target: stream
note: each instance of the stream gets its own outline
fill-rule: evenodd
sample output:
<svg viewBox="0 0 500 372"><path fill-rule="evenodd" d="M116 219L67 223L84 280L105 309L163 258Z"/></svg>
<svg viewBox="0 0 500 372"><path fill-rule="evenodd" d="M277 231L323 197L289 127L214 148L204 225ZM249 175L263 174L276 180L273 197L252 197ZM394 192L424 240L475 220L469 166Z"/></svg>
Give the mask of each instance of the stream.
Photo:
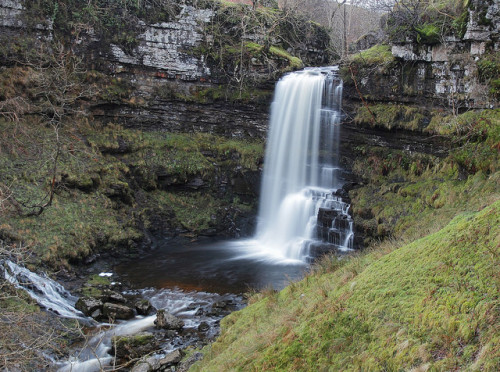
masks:
<svg viewBox="0 0 500 372"><path fill-rule="evenodd" d="M339 178L338 147L341 113L342 83L335 67L306 69L286 75L277 84L271 111L270 131L266 153L257 230L254 238L234 241L218 241L182 244L169 241L162 242L152 254L114 267L112 273L101 273L112 278L112 282L125 282L124 296L147 299L154 308L177 317L185 326L158 331L155 326L156 315L136 315L132 320L118 321L114 324L95 323L84 345L80 345L69 359L56 363L59 371L93 372L103 370L105 365L113 369L116 361L110 353L114 336L135 334L146 331L154 338L154 346L155 354L156 359L166 358L167 353L193 345L199 348L214 339L219 331L219 321L226 315L245 306L244 294L250 291L268 288L279 290L302 277L320 245L324 251L346 252L353 249L353 220L349 213L350 203L338 195L343 181ZM74 309L76 299L68 293L58 284L14 264L7 264L4 277L14 284L27 290L42 306L64 317L78 318L86 322L93 322ZM92 315L98 319L106 319L103 314Z"/></svg>

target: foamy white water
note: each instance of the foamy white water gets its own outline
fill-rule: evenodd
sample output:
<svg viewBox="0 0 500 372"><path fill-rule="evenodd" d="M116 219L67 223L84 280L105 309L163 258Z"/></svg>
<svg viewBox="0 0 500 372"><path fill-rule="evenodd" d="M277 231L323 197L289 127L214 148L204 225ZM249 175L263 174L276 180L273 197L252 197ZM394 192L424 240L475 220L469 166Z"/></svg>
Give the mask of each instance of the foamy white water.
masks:
<svg viewBox="0 0 500 372"><path fill-rule="evenodd" d="M256 239L252 242L254 250L273 259L288 262L302 262L308 257L310 245L317 241L316 222L319 209L331 204L331 194L339 185L338 173L340 169L337 165L339 142L339 126L341 115L342 82L338 77L333 67L328 68L312 68L286 75L277 84L271 111L270 127L266 152ZM352 239L343 239L342 243L334 244L339 248L352 248ZM347 234L352 236L352 229Z"/></svg>
<svg viewBox="0 0 500 372"><path fill-rule="evenodd" d="M74 308L77 298L71 295L63 286L56 282L45 276L34 273L23 267L18 265L11 261L6 260L3 267L4 278L15 286L24 290L40 305L48 310L52 311L65 318L77 318L81 319L85 318L83 314Z"/></svg>

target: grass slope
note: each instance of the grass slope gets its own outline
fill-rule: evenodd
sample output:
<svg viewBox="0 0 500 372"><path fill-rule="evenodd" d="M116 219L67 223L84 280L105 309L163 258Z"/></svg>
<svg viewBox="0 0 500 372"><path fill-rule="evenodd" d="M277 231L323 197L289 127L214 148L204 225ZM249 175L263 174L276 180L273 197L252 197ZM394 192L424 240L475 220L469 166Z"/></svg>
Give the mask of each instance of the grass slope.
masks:
<svg viewBox="0 0 500 372"><path fill-rule="evenodd" d="M350 370L376 371L415 370L473 370L500 371L500 269L500 200L479 211L457 215L445 228L408 244L384 243L376 250L347 260L339 261L333 257L326 258L316 271L298 283L292 284L279 293L269 293L250 306L225 318L222 322L222 333L218 341L205 351L205 359L193 367L194 371L238 370L251 371L327 371Z"/></svg>

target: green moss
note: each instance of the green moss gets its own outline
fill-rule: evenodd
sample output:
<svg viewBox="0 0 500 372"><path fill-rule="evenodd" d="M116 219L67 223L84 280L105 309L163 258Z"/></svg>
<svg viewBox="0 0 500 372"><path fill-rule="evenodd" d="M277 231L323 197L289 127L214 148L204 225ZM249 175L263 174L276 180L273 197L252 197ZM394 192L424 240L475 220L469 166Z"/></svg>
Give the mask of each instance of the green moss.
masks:
<svg viewBox="0 0 500 372"><path fill-rule="evenodd" d="M495 370L500 367L496 346L500 340L495 325L498 319L492 312L499 304L498 300L499 282L492 279L499 270L500 200L477 213L468 213L458 216L446 228L408 244L397 242L383 245L371 252L330 266L332 271L322 269L278 293L272 293L245 308L226 317L221 323L221 336L212 346L204 349L205 357L193 367L193 371L234 370L406 370L420 366L437 370L447 370L455 368Z"/></svg>
<svg viewBox="0 0 500 372"><path fill-rule="evenodd" d="M366 50L360 52L356 54L351 57L351 61L360 65L365 66L384 64L389 64L394 61L394 58L391 51L391 46L382 44L383 45L376 45Z"/></svg>
<svg viewBox="0 0 500 372"><path fill-rule="evenodd" d="M88 285L93 286L105 286L110 285L111 282L110 281L108 277L100 276L97 274L93 275L92 275L87 282Z"/></svg>
<svg viewBox="0 0 500 372"><path fill-rule="evenodd" d="M274 55L278 57L286 59L289 61L289 65L290 69L298 69L303 67L304 65L300 58L292 56L291 54L284 50L280 48L275 46L271 46L269 49L269 52Z"/></svg>
<svg viewBox="0 0 500 372"><path fill-rule="evenodd" d="M417 42L423 44L437 44L440 40L441 34L441 30L438 24L427 23L416 27L417 35Z"/></svg>
<svg viewBox="0 0 500 372"><path fill-rule="evenodd" d="M112 343L115 349L127 350L131 350L138 347L151 344L155 342L154 334L149 333L140 333L135 335L129 336L112 336Z"/></svg>

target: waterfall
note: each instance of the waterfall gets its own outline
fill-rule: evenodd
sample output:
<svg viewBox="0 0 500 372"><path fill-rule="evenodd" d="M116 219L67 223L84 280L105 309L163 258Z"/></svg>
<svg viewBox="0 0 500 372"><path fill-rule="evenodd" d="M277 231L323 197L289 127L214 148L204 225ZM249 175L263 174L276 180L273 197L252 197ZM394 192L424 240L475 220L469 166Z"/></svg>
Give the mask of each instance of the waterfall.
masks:
<svg viewBox="0 0 500 372"><path fill-rule="evenodd" d="M60 284L43 275L36 274L23 267L18 265L11 261L6 260L0 269L3 273L4 278L9 282L18 288L25 290L37 303L46 309L54 312L62 317L68 318L85 319L84 315L74 307L77 298L73 296Z"/></svg>
<svg viewBox="0 0 500 372"><path fill-rule="evenodd" d="M277 84L271 110L270 127L266 151L256 238L263 251L273 257L303 261L307 259L311 246L322 241L339 249L352 249L352 223L342 224L332 221L325 234L324 226L318 226L318 214L323 210L334 210L339 220L353 222L348 213L348 204L334 194L341 185L338 162L340 120L341 116L342 80L338 77L336 68L311 68L285 75Z"/></svg>

